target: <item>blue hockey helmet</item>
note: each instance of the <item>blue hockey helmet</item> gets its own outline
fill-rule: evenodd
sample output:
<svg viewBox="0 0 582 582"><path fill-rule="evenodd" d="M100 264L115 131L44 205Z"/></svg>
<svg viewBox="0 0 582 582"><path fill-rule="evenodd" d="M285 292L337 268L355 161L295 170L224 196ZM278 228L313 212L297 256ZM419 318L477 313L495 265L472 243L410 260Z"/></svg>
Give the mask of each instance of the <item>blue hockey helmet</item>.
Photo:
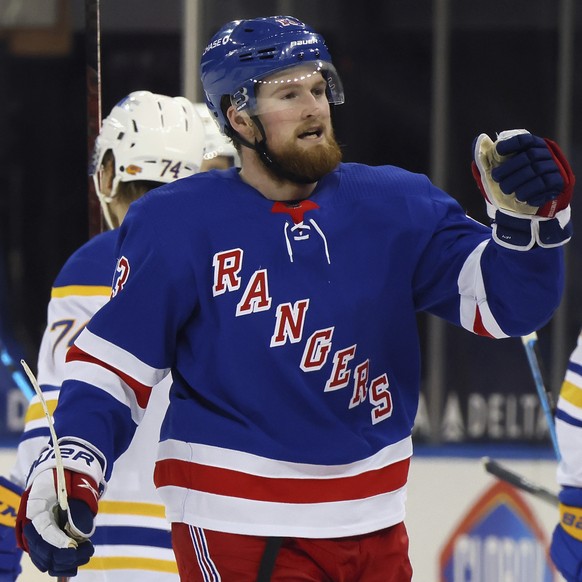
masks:
<svg viewBox="0 0 582 582"><path fill-rule="evenodd" d="M223 26L213 37L203 52L200 69L202 82L208 107L223 134L232 135L232 129L221 108L222 97L226 95L238 111L247 110L251 116L256 113L256 89L264 78L299 65L313 64L315 72L321 73L327 84L327 100L334 105L344 103L343 87L323 38L307 25L293 17L286 16L271 17L232 21Z"/></svg>

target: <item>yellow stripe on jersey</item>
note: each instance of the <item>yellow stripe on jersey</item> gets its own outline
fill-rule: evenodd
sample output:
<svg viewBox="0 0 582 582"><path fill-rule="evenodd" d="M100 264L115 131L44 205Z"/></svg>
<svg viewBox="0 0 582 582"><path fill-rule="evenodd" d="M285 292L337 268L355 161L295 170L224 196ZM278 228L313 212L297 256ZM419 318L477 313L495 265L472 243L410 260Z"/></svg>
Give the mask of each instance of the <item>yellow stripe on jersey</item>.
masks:
<svg viewBox="0 0 582 582"><path fill-rule="evenodd" d="M81 570L133 570L152 571L178 574L177 564L173 561L149 558L119 557L92 557L88 564L80 567Z"/></svg>
<svg viewBox="0 0 582 582"><path fill-rule="evenodd" d="M45 417L44 411L40 402L30 404L25 417L25 423L32 421L38 420ZM58 402L57 398L52 400L47 400L47 407L52 417Z"/></svg>
<svg viewBox="0 0 582 582"><path fill-rule="evenodd" d="M566 400L566 401L579 408L582 408L582 389L571 382L565 380L562 385L560 393L560 397Z"/></svg>
<svg viewBox="0 0 582 582"><path fill-rule="evenodd" d="M132 502L110 501L104 500L99 502L99 514L117 514L138 515L143 516L165 518L165 509L163 505L138 502Z"/></svg>
<svg viewBox="0 0 582 582"><path fill-rule="evenodd" d="M111 294L111 286L70 285L68 286L58 287L53 287L51 291L51 298L61 298L71 296L104 296L109 297Z"/></svg>

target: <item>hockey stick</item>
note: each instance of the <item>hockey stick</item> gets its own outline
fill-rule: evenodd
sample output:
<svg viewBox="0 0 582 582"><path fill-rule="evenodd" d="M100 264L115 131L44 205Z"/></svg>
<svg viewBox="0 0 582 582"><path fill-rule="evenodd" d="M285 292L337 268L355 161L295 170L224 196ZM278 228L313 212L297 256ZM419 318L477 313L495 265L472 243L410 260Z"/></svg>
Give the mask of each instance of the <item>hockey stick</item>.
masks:
<svg viewBox="0 0 582 582"><path fill-rule="evenodd" d="M85 0L85 24L86 46L86 88L87 110L87 133L88 157L90 164L92 159L95 141L101 127L101 47L100 24L100 0ZM89 176L88 183L88 206L89 238L103 231L103 222L101 208L95 190L93 181Z"/></svg>
<svg viewBox="0 0 582 582"><path fill-rule="evenodd" d="M555 454L558 461L562 460L561 459L555 428L554 417L554 411L555 407L552 393L545 387L540 363L542 359L538 357L537 348L537 342L538 338L536 332L521 337L521 338L527 357L529 365L546 420Z"/></svg>
<svg viewBox="0 0 582 582"><path fill-rule="evenodd" d="M57 517L59 524L68 524L68 502L63 464L60 450L53 424L53 421L41 389L33 373L24 360L20 361L41 403L46 418L48 423L49 430L53 443L56 465L56 478L58 509L58 515ZM77 548L77 543L75 539L71 536L71 542L69 542L69 548ZM69 577L58 577L58 582L68 582Z"/></svg>
<svg viewBox="0 0 582 582"><path fill-rule="evenodd" d="M498 462L487 457L483 457L482 460L485 470L489 473L521 490L525 491L557 507L559 503L558 495L530 481L524 477L513 472L504 467Z"/></svg>
<svg viewBox="0 0 582 582"><path fill-rule="evenodd" d="M68 503L64 470L61 454L53 424L53 420L49 411L43 394L34 375L24 360L20 361L39 399L48 423L49 430L53 443L56 465L57 497L60 509L65 518L68 514Z"/></svg>

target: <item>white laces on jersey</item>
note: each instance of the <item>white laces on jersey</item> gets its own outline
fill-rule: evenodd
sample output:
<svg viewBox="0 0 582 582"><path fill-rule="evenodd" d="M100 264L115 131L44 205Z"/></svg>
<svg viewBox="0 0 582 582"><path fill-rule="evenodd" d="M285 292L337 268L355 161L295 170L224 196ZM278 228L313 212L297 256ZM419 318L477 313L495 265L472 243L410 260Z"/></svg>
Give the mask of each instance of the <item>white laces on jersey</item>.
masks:
<svg viewBox="0 0 582 582"><path fill-rule="evenodd" d="M293 249L290 238L290 232L294 241L308 240L310 236L311 226L303 221L290 227L288 222L285 223L284 232L287 250L291 262L293 262ZM331 264L327 240L322 230L313 219L309 219L309 223L313 226L313 228L322 239L328 264Z"/></svg>

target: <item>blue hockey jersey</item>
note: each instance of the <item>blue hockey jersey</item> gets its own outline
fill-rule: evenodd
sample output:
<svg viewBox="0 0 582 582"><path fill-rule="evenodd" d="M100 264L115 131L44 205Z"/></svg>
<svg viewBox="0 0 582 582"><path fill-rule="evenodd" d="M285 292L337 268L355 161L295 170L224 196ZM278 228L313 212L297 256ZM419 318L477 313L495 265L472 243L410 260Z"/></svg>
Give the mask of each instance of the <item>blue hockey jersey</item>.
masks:
<svg viewBox="0 0 582 582"><path fill-rule="evenodd" d="M57 434L90 443L103 454L104 477L108 479L112 463L127 447L157 385L171 370L170 404L162 428L155 479L170 520L232 533L312 537L337 537L370 532L403 520L412 431L419 396L420 362L416 313L424 310L475 333L496 338L523 335L545 324L559 303L563 286L563 250L535 248L525 253L506 249L492 242L490 229L467 217L458 203L421 176L393 167L343 164L320 181L308 200L286 203L271 201L241 180L236 169L196 175L152 191L132 205L120 232L113 297L93 318L68 353L67 377L55 415Z"/></svg>

